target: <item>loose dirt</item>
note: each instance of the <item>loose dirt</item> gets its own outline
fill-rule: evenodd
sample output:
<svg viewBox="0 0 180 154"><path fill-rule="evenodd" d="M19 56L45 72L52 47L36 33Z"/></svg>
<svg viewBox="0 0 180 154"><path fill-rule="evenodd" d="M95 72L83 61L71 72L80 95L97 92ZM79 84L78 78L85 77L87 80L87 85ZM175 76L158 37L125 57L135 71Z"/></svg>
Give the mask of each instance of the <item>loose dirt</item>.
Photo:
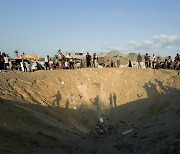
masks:
<svg viewBox="0 0 180 154"><path fill-rule="evenodd" d="M35 72L27 72L9 71L0 75L0 151L2 153L98 153L176 153L180 152L180 76L178 71L128 68L111 68L91 69L65 70L39 71ZM101 134L96 130L96 126L98 119L104 115L104 128L110 124L114 127L109 133ZM132 132L122 135L122 133L132 128Z"/></svg>

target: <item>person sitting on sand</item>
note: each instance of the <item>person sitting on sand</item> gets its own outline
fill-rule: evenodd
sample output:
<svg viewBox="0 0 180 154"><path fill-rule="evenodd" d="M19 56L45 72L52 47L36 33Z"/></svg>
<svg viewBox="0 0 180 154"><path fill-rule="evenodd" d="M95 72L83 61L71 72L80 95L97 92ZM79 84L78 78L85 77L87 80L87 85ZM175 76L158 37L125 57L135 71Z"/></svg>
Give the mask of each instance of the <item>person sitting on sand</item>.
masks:
<svg viewBox="0 0 180 154"><path fill-rule="evenodd" d="M106 131L103 127L102 125L98 124L97 123L97 127L96 130L101 134L105 134L106 132Z"/></svg>
<svg viewBox="0 0 180 154"><path fill-rule="evenodd" d="M80 62L80 68L84 68L84 63L82 59Z"/></svg>
<svg viewBox="0 0 180 154"><path fill-rule="evenodd" d="M110 68L110 61L108 59L105 64L105 68L106 67Z"/></svg>
<svg viewBox="0 0 180 154"><path fill-rule="evenodd" d="M161 68L161 61L160 57L157 58L156 67L157 69Z"/></svg>

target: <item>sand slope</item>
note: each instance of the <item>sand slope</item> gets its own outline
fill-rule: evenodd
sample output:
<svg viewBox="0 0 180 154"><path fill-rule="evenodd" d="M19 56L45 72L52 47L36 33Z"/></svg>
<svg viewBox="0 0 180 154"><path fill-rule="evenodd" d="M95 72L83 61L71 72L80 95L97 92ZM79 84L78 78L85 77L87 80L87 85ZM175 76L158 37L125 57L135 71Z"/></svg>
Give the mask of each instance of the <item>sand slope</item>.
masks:
<svg viewBox="0 0 180 154"><path fill-rule="evenodd" d="M25 153L23 152L32 153L105 153L149 153L167 153L172 152L177 153L180 149L180 82L179 72L166 70L139 69L131 68L105 68L101 69L60 70L46 71L41 71L30 73L18 72L16 71L8 72L0 76L0 139L1 143L0 150L4 153L11 152ZM104 114L107 118L105 125L111 124L114 130L109 134L101 135L95 130L97 121ZM120 134L128 129L134 130L130 133L123 136Z"/></svg>

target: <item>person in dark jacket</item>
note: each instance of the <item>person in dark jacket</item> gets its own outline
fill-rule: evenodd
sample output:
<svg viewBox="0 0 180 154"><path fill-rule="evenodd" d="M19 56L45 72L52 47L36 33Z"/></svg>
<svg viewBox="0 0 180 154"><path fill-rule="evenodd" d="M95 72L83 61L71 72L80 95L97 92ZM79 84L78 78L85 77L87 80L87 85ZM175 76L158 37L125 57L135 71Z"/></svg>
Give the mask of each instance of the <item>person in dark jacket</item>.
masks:
<svg viewBox="0 0 180 154"><path fill-rule="evenodd" d="M130 59L129 62L128 67L132 67L132 64Z"/></svg>
<svg viewBox="0 0 180 154"><path fill-rule="evenodd" d="M147 52L146 55L144 57L145 63L145 67L148 68L149 66L149 57Z"/></svg>
<svg viewBox="0 0 180 154"><path fill-rule="evenodd" d="M89 53L87 53L86 58L86 63L87 67L91 67L91 55L90 57Z"/></svg>

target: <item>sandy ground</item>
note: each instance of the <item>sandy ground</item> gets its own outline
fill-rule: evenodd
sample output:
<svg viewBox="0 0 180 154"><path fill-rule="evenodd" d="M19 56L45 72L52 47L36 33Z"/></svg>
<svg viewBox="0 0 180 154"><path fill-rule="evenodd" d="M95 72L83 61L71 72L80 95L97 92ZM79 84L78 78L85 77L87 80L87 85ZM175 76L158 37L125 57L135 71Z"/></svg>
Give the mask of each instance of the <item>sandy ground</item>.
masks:
<svg viewBox="0 0 180 154"><path fill-rule="evenodd" d="M27 73L14 71L9 71L4 74L0 73L0 153L176 153L180 152L180 76L178 71L126 68L111 68L91 69L40 71ZM110 124L113 126L113 130L105 134L101 134L95 129L99 118L103 115L105 116L104 128ZM134 129L130 133L123 135L121 134L129 129Z"/></svg>

